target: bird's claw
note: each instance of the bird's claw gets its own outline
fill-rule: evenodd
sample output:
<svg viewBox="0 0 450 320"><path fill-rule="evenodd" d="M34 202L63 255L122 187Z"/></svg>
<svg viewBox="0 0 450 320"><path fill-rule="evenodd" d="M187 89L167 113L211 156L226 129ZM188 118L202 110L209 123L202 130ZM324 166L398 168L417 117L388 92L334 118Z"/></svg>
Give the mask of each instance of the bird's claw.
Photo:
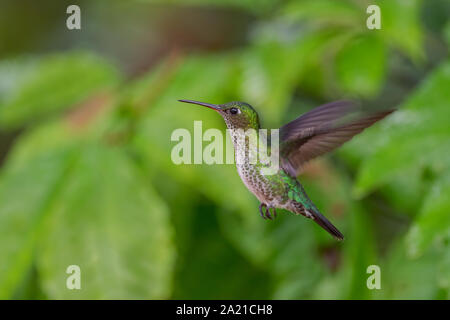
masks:
<svg viewBox="0 0 450 320"><path fill-rule="evenodd" d="M266 204L262 203L261 203L259 207L260 214L263 219L266 219L265 214L263 212L263 208L266 208Z"/></svg>
<svg viewBox="0 0 450 320"><path fill-rule="evenodd" d="M266 210L266 216L268 219L273 220L273 219L270 212L270 207L267 207Z"/></svg>
<svg viewBox="0 0 450 320"><path fill-rule="evenodd" d="M259 207L260 214L262 218L272 220L277 217L277 215L276 208L270 207L263 203L261 203ZM270 211L270 210L271 209L273 209L273 218Z"/></svg>

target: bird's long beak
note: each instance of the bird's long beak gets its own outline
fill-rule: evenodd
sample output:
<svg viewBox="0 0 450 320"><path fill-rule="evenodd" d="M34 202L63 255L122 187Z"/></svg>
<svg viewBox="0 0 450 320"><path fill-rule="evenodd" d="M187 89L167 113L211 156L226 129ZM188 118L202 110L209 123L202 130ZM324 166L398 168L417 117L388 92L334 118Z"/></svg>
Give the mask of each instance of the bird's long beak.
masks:
<svg viewBox="0 0 450 320"><path fill-rule="evenodd" d="M189 100L177 100L181 102L195 104L207 107L214 110L218 111L222 110L221 109L220 105L218 105L207 103L197 101Z"/></svg>

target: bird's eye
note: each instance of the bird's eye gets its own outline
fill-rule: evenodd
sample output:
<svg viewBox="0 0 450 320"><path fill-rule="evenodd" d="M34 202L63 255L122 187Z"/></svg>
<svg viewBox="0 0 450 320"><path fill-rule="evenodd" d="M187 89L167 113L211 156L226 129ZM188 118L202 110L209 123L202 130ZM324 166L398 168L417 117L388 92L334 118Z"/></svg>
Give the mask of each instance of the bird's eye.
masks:
<svg viewBox="0 0 450 320"><path fill-rule="evenodd" d="M230 113L234 115L239 113L239 109L235 108L231 108L230 111Z"/></svg>

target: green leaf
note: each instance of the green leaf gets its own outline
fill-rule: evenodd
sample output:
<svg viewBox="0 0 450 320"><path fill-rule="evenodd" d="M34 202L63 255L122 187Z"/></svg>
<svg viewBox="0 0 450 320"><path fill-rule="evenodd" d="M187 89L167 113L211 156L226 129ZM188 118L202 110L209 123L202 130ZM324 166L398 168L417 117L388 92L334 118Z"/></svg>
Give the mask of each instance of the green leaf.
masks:
<svg viewBox="0 0 450 320"><path fill-rule="evenodd" d="M20 136L12 149L9 153L0 175L0 244L0 260L5 262L0 265L0 297L4 298L11 297L31 267L34 251L42 223L47 216L47 209L57 195L58 191L73 158L73 145L76 140L68 140L69 132L60 122L43 125L33 129Z"/></svg>
<svg viewBox="0 0 450 320"><path fill-rule="evenodd" d="M148 184L143 181L137 168L121 150L92 145L81 149L77 160L60 190L60 194L53 202L48 214L44 231L40 237L37 263L38 271L44 291L50 299L98 299L167 298L171 291L171 282L174 254L167 208ZM67 277L66 270L69 265L78 265L81 269L81 290L70 290L65 287Z"/></svg>
<svg viewBox="0 0 450 320"><path fill-rule="evenodd" d="M405 172L409 172L413 168L419 169L429 164L443 162L442 158L450 146L448 135L435 135L431 136L418 136L415 140L409 139L390 144L377 150L374 157L364 162L359 170L354 193L358 197L365 195L377 187L394 179L399 175Z"/></svg>
<svg viewBox="0 0 450 320"><path fill-rule="evenodd" d="M0 261L0 298L10 298L21 281L31 266L35 245L38 238L38 232L49 205L53 200L70 161L71 154L63 150L59 152L49 153L36 157L25 165L8 165L0 176Z"/></svg>
<svg viewBox="0 0 450 320"><path fill-rule="evenodd" d="M258 45L252 48L247 50L241 54L239 64L240 68L239 73L240 77L234 79L238 84L237 96L241 96L243 101L248 101L257 108L266 126L279 126L283 112L290 101L299 71L298 60L298 56L294 57L294 52L275 42L271 42Z"/></svg>
<svg viewBox="0 0 450 320"><path fill-rule="evenodd" d="M416 218L407 235L408 252L411 256L416 257L423 253L423 252L434 240L439 239L443 240L447 237L450 237L450 199L448 195L450 194L450 174L445 174L437 179L424 201L424 203L417 218Z"/></svg>
<svg viewBox="0 0 450 320"><path fill-rule="evenodd" d="M48 153L52 153L72 148L71 147L77 143L76 135L62 122L57 121L51 122L33 128L23 133L15 144L13 149L8 153L8 162L4 165L8 168L18 168L28 166L38 156Z"/></svg>
<svg viewBox="0 0 450 320"><path fill-rule="evenodd" d="M379 293L381 299L437 299L439 294L437 271L443 256L442 252L436 250L428 251L418 259L411 259L407 253L403 242L405 238L401 238L393 244L391 251L381 266L381 289Z"/></svg>
<svg viewBox="0 0 450 320"><path fill-rule="evenodd" d="M450 63L446 62L430 75L410 98L405 103L401 111L398 111L378 125L378 142L366 142L374 147L363 162L359 170L355 187L355 193L360 196L387 182L403 172L407 172L413 168L420 170L425 166L430 166L437 170L443 170L450 161L450 132L447 120L450 116L447 103L450 99L450 93L448 89L448 83L450 83ZM377 130L373 128L369 130Z"/></svg>
<svg viewBox="0 0 450 320"><path fill-rule="evenodd" d="M345 93L356 94L364 96L372 96L378 93L384 79L385 73L386 52L384 44L379 37L367 35L357 37L348 42L346 46L339 52L336 58L336 68L337 76L340 82L341 87Z"/></svg>
<svg viewBox="0 0 450 320"><path fill-rule="evenodd" d="M401 0L395 1L385 0L381 0L376 3L380 6L381 16L381 34L392 46L401 50L411 58L416 61L424 60L424 49L423 45L424 39L424 34L421 23L420 8L423 0Z"/></svg>
<svg viewBox="0 0 450 320"><path fill-rule="evenodd" d="M40 60L32 62L26 60L4 61L0 66L0 83L7 81L1 90L4 94L0 101L0 126L12 129L43 118L53 113L70 107L86 98L94 92L107 89L118 82L117 72L112 66L101 59L88 53L71 53L46 56ZM11 74L19 74L10 79Z"/></svg>

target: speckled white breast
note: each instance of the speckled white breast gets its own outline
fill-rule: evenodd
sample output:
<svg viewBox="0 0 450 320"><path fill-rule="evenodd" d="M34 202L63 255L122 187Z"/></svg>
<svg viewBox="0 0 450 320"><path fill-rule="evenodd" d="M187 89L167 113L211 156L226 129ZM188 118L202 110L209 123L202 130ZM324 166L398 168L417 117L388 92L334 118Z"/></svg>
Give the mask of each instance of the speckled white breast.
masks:
<svg viewBox="0 0 450 320"><path fill-rule="evenodd" d="M284 208L285 204L280 197L274 194L273 189L280 189L282 182L264 175L261 171L264 167L264 165L255 161L259 158L258 148L239 136L236 131L230 131L235 150L235 158L237 170L243 182L246 186L261 202L274 207ZM248 155L246 158L244 150L248 150Z"/></svg>

